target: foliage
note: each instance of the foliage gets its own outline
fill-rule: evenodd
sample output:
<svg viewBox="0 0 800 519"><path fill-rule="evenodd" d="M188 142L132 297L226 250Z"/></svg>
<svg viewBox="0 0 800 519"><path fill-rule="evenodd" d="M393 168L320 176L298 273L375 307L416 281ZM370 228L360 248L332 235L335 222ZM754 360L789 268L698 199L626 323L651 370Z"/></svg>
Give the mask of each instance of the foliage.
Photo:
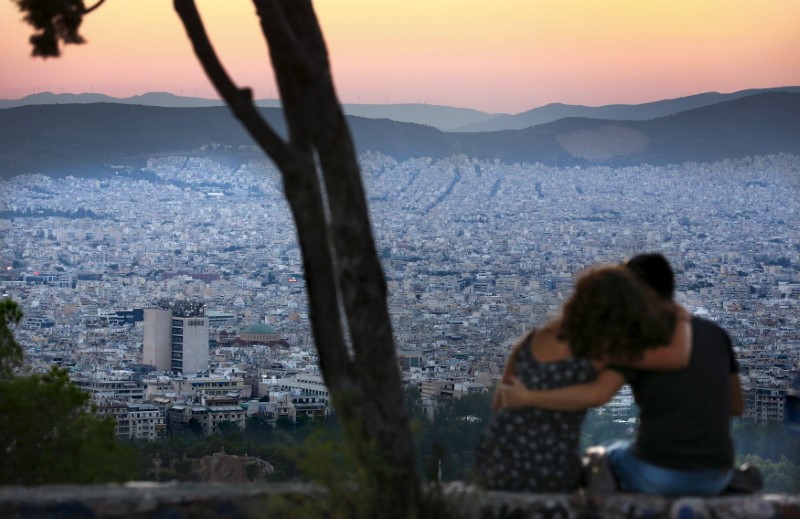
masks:
<svg viewBox="0 0 800 519"><path fill-rule="evenodd" d="M22 313L17 304L13 301L9 299L4 299L0 304L0 380L5 380L13 376L14 370L22 365L23 358L23 350L14 338L11 326L18 324L22 317Z"/></svg>
<svg viewBox="0 0 800 519"><path fill-rule="evenodd" d="M3 453L0 463L0 484L91 483L128 480L134 476L135 451L117 442L113 418L99 418L84 409L89 396L72 385L65 370L53 368L46 374L21 377L0 381L0 449Z"/></svg>
<svg viewBox="0 0 800 519"><path fill-rule="evenodd" d="M610 413L606 413L600 414L591 409L587 414L582 426L581 439L581 450L593 445L606 445L615 440L624 439L633 439L636 427L635 423L628 422L626 417L615 416Z"/></svg>
<svg viewBox="0 0 800 519"><path fill-rule="evenodd" d="M253 456L269 461L276 470L268 479L274 481L289 481L300 477L292 454L296 446L316 427L279 429L269 424L264 416L255 415L247 418L245 431L241 432L237 427L221 427L220 433L208 436L203 436L186 429L168 438L153 442L138 442L134 444L138 451L137 479L164 481L168 480L191 481L196 479L190 468L194 460L223 451L228 454Z"/></svg>
<svg viewBox="0 0 800 519"><path fill-rule="evenodd" d="M318 422L270 424L264 416L256 414L247 418L245 431L230 429L226 432L205 437L184 432L159 441L135 443L139 453L138 479L164 481L172 479L191 482L195 478L190 469L194 460L222 451L229 454L254 456L268 461L276 471L267 478L271 481L305 481L317 483L324 489L317 500L297 500L289 496L270 502L269 514L290 517L325 516L334 517L381 517L386 505L376 472L388 469L373 446L354 446L333 418ZM438 459L443 459L443 480L468 479L473 465L473 451L490 415L489 394L476 394L441 404L437 420L428 421L419 405L419 390L411 389L406 394L416 433L420 465L437 466ZM425 517L452 517L434 485L427 494L418 513ZM356 457L357 448L372 454L371 463L363 463L363 453ZM478 421L461 420L465 416L481 417ZM434 469L430 481L436 481L437 475Z"/></svg>
<svg viewBox="0 0 800 519"><path fill-rule="evenodd" d="M13 369L22 363L22 350L15 340L9 324L16 324L23 315L12 300L4 300L0 306L0 410L0 484L89 483L128 480L134 475L135 453L132 449L117 443L113 418L99 418L85 409L89 396L71 383L66 370L53 368L45 375L13 376Z"/></svg>
<svg viewBox="0 0 800 519"><path fill-rule="evenodd" d="M103 0L88 10L82 0L14 0L20 10L25 14L24 18L37 32L31 36L29 40L33 47L32 56L49 57L58 57L60 53L59 44L79 44L85 41L78 31L83 20L83 16L101 4Z"/></svg>
<svg viewBox="0 0 800 519"><path fill-rule="evenodd" d="M422 416L417 404L411 408L414 418L412 422L417 450L417 461L424 478L431 483L437 481L470 480L473 473L475 450L478 446L482 436L491 419L491 393L475 393L438 404L432 421Z"/></svg>
<svg viewBox="0 0 800 519"><path fill-rule="evenodd" d="M292 452L303 478L320 485L325 493L318 499L305 500L300 503L290 497L274 499L270 503L270 515L293 517L368 518L392 515L380 482L386 479L380 476L381 472L394 470L391 466L385 465L383 457L375 445L353 445L353 438L358 436L345 433L333 423L316 427ZM422 499L418 507L410 512L412 516L430 518L453 518L455 514L451 507L442 497L438 486L434 486Z"/></svg>
<svg viewBox="0 0 800 519"><path fill-rule="evenodd" d="M784 428L782 423L775 422L764 425L760 425L748 420L737 420L732 427L732 434L735 446L735 452L742 454L751 454L778 464L783 456L791 460L800 460L800 436L792 434Z"/></svg>
<svg viewBox="0 0 800 519"><path fill-rule="evenodd" d="M785 456L781 456L778 462L772 461L753 454L750 454L737 457L737 464L746 463L758 467L764 480L764 486L763 491L769 493L780 493L795 494L800 493L800 465L793 463Z"/></svg>
<svg viewBox="0 0 800 519"><path fill-rule="evenodd" d="M311 481L322 485L327 491L326 499L315 501L310 500L298 516L318 516L327 515L334 518L357 517L373 517L381 515L380 488L376 487L376 479L373 474L373 470L387 470L386 466L382 464L380 456L375 456L369 464L356 462L357 456L352 442L346 440L338 429L318 429L307 438L293 453L302 474Z"/></svg>
<svg viewBox="0 0 800 519"><path fill-rule="evenodd" d="M732 429L732 434L738 455L736 463L749 463L756 466L761 470L764 481L764 492L799 493L800 489L800 436L793 434L786 430L782 423L771 423L764 425L760 425L748 420L737 420Z"/></svg>

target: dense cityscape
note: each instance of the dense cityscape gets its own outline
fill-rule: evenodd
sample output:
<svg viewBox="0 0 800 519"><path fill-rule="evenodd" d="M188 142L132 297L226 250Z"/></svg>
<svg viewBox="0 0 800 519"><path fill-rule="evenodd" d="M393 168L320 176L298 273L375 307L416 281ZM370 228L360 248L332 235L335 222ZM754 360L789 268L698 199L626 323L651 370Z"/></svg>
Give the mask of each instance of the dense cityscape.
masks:
<svg viewBox="0 0 800 519"><path fill-rule="evenodd" d="M387 279L391 316L404 382L419 389L424 407L431 413L441 401L490 390L497 382L510 347L525 330L543 323L558 312L579 272L594 264L617 263L639 252L661 251L672 261L678 278L678 302L724 326L733 338L746 399L745 417L762 424L783 420L783 399L800 356L797 306L800 301L800 203L798 197L800 157L788 155L754 157L709 164L689 163L667 166L560 168L553 164L510 164L466 158L396 160L380 154L364 154L361 161L377 247ZM269 162L252 162L234 169L207 158L175 156L150 159L142 171L116 166L105 178L22 176L1 182L2 294L18 302L26 316L16 332L30 370L44 372L53 364L68 367L73 381L91 394L99 412L116 417L119 438L155 439L198 421L207 435L228 421L243 427L247 416L258 413L273 421L318 418L332 413L320 374L307 314L303 270L292 218L282 192L280 175ZM624 391L606 410L626 414L632 401Z"/></svg>

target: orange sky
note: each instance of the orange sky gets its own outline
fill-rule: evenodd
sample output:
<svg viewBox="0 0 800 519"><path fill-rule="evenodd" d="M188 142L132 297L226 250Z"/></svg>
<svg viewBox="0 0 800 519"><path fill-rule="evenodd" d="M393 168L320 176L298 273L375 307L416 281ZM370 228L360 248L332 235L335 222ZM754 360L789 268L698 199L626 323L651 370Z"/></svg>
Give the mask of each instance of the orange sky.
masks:
<svg viewBox="0 0 800 519"><path fill-rule="evenodd" d="M729 92L748 88L800 85L800 1L794 0L496 0L317 0L314 4L327 40L340 99L344 102L380 103L421 102L474 108L486 111L516 113L551 102L586 104L635 103L710 91ZM109 0L85 20L82 32L88 44L66 47L61 59L32 59L27 41L31 32L10 0L0 0L0 98L19 98L37 91L98 92L121 97L157 90L202 97L217 97L197 62L169 0ZM199 5L218 50L238 84L252 86L258 98L275 97L276 91L252 4L246 0L199 0Z"/></svg>

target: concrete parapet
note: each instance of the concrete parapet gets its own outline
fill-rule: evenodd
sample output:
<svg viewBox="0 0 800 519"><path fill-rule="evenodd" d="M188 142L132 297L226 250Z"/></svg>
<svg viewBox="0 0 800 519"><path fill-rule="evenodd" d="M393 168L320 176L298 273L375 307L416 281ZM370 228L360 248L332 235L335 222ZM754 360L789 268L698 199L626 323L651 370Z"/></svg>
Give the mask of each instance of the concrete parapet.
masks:
<svg viewBox="0 0 800 519"><path fill-rule="evenodd" d="M251 519L267 517L304 517L302 503L323 502L326 493L317 486L302 484L212 484L135 482L122 485L53 486L31 487L0 487L0 517L7 519L90 519L98 518L169 519L210 518ZM676 518L685 519L791 519L800 518L800 496L778 495L758 495L676 499L630 494L613 494L599 507L589 507L579 494L531 494L483 491L457 483L445 485L441 494L446 507L454 517L473 519L561 518L568 519ZM269 512L276 500L284 500L278 514ZM297 515L292 514L292 503L297 505Z"/></svg>
<svg viewBox="0 0 800 519"><path fill-rule="evenodd" d="M610 496L599 506L589 506L580 495L566 494L532 494L501 492L483 492L472 507L460 506L458 516L473 519L551 518L566 519L726 519L788 519L800 518L800 496L774 495L749 495L702 498L689 497L677 498L618 493ZM454 503L459 500L447 500Z"/></svg>

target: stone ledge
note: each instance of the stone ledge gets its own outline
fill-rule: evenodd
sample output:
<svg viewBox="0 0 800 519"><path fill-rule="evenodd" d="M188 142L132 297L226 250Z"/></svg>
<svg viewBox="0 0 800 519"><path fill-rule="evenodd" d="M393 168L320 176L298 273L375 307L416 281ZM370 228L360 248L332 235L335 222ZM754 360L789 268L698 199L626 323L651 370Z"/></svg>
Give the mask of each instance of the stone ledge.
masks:
<svg viewBox="0 0 800 519"><path fill-rule="evenodd" d="M32 487L0 487L0 517L7 519L79 519L112 518L155 519L223 518L252 519L265 517L269 504L278 498L286 498L290 504L321 500L326 493L317 486L303 484L208 484L135 482L121 485L52 486ZM472 519L562 518L566 519L639 518L669 518L800 519L800 496L778 495L761 495L669 499L661 497L630 494L613 494L598 508L588 507L580 495L572 494L530 494L483 491L457 483L443 486L442 495L454 516Z"/></svg>
<svg viewBox="0 0 800 519"><path fill-rule="evenodd" d="M500 492L483 492L474 505L473 512L462 515L471 519L552 518L577 519L633 518L730 519L800 519L800 496L758 494L704 498L689 497L679 498L617 493L610 496L598 507L589 506L583 496L572 494L531 494ZM461 507L461 511L468 511L467 507Z"/></svg>

